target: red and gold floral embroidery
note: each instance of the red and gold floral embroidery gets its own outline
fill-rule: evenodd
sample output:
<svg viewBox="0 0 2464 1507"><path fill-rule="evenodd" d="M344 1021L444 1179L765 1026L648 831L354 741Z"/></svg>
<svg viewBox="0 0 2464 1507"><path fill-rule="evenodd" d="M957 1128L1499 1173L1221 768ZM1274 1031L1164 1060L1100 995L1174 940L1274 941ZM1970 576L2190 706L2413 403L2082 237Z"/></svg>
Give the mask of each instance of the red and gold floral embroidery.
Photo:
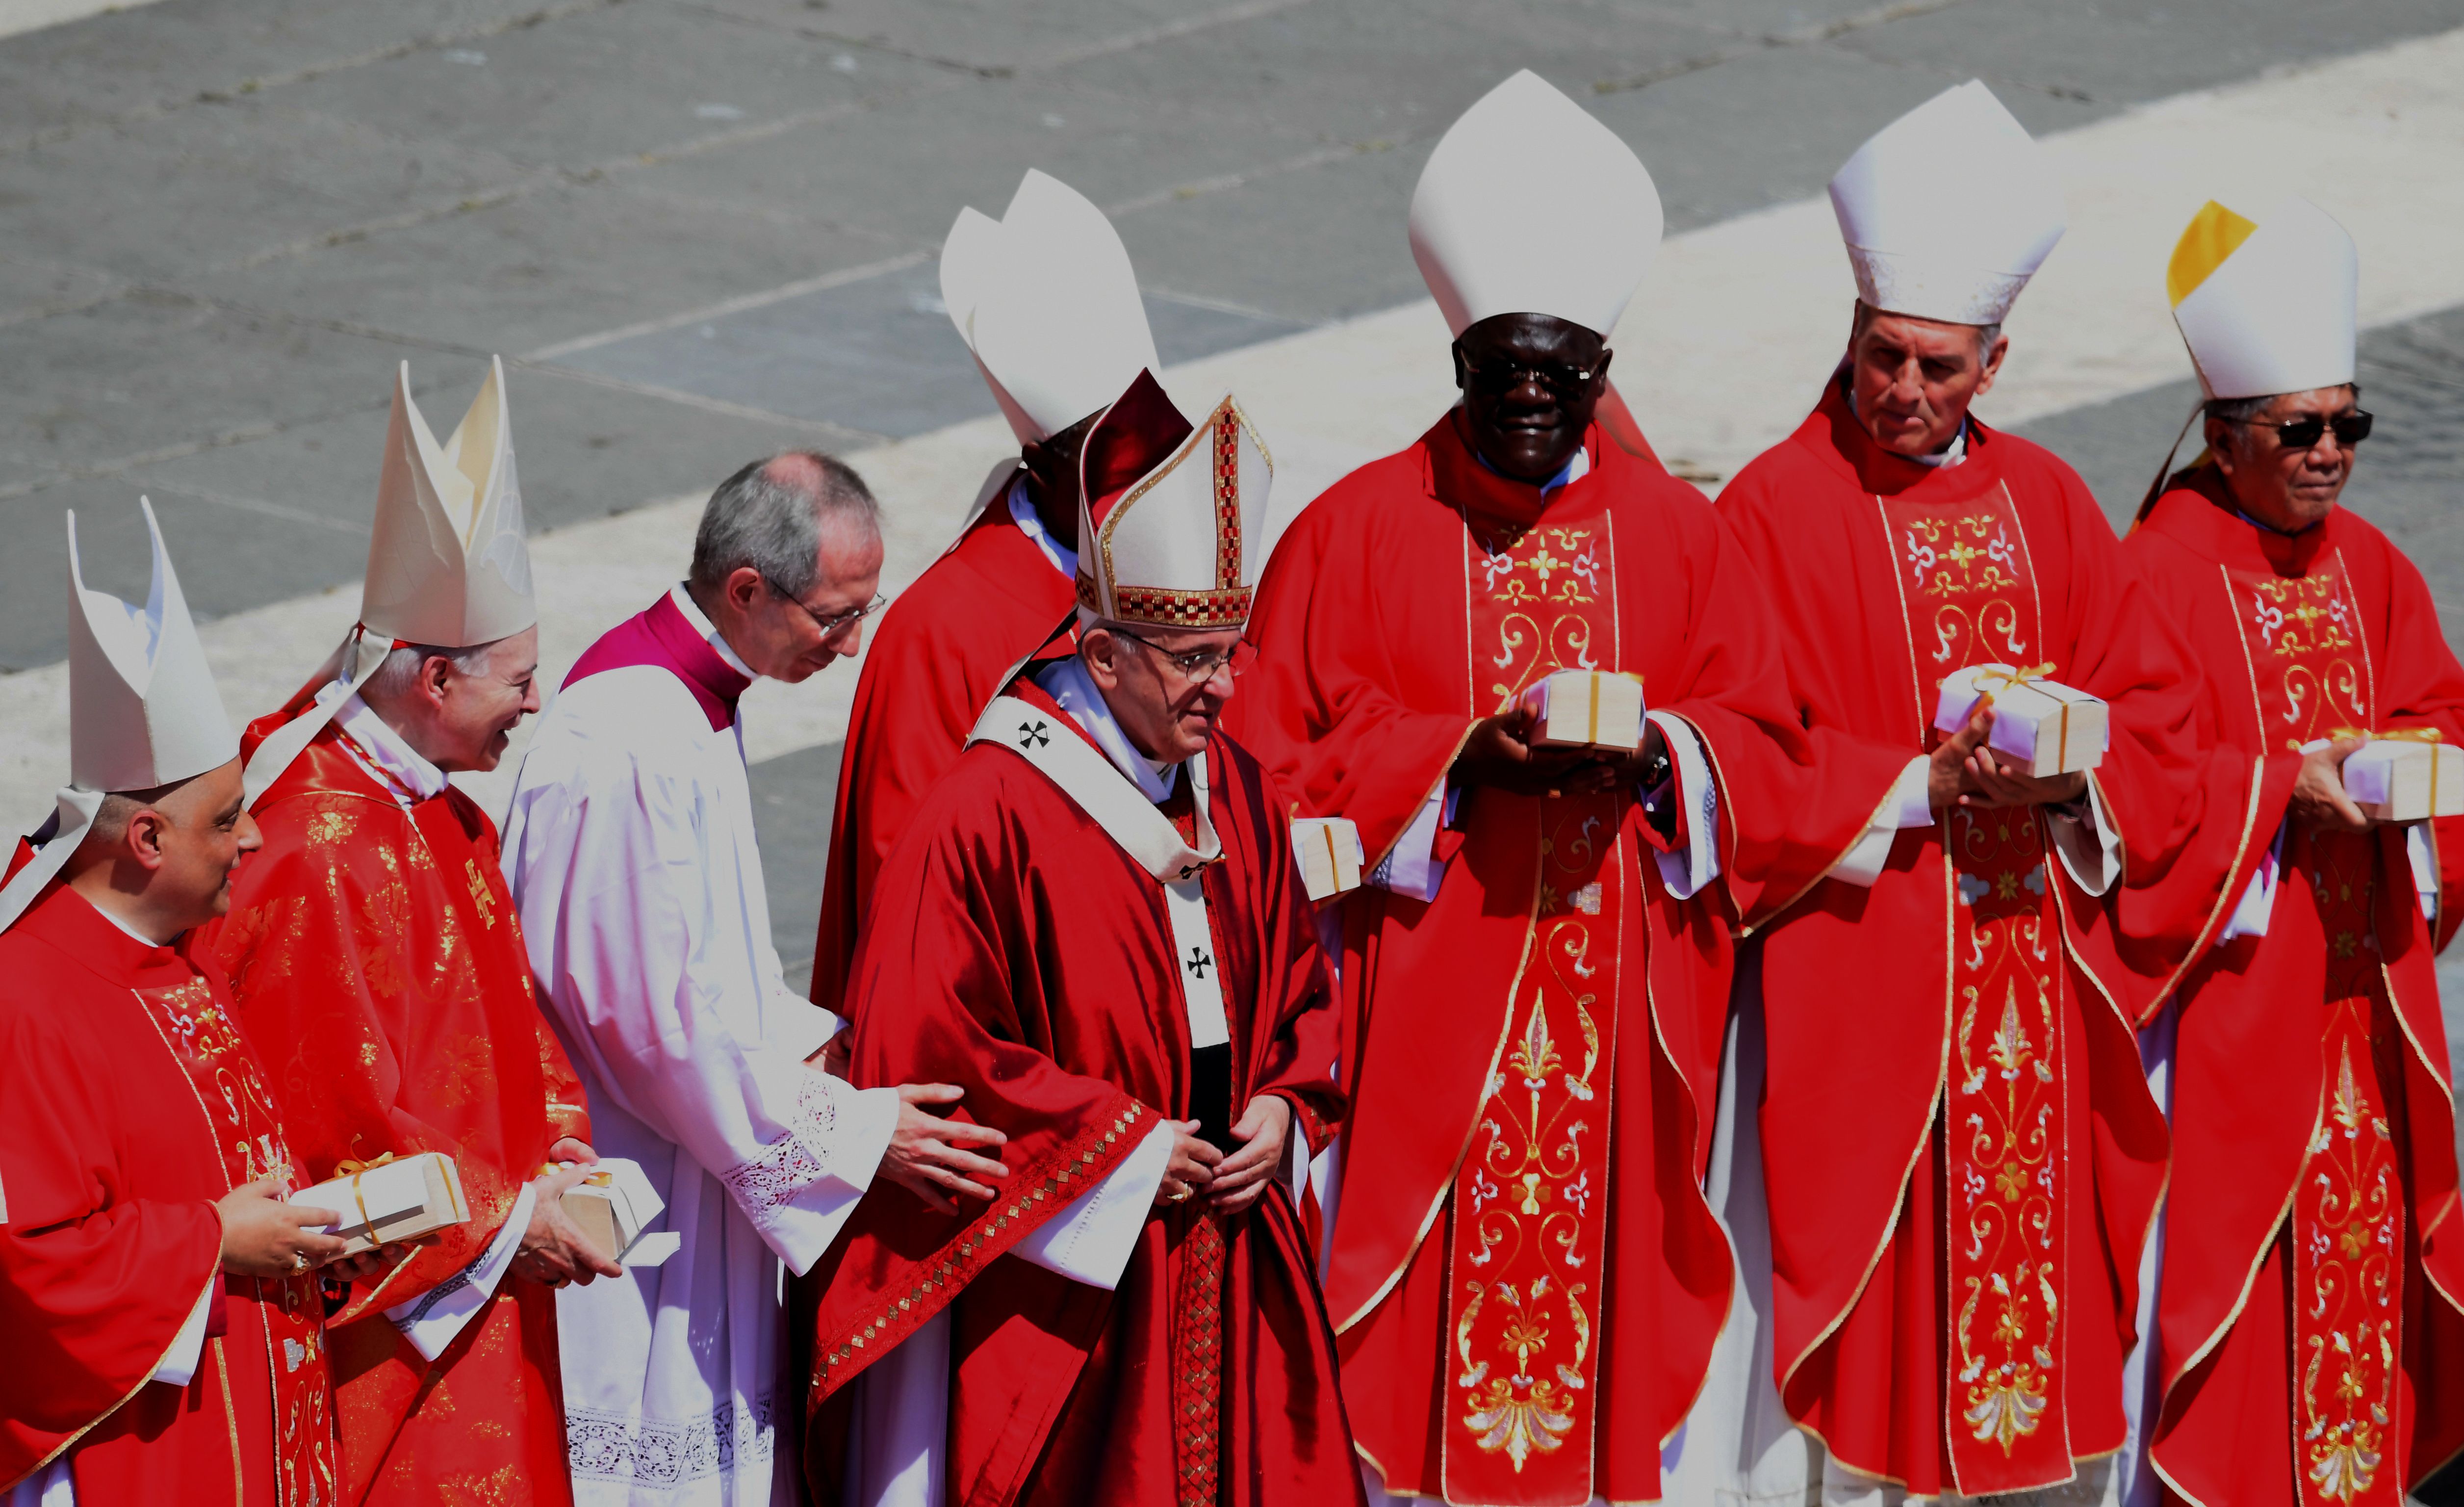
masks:
<svg viewBox="0 0 2464 1507"><path fill-rule="evenodd" d="M1944 832L1951 884L1951 1073L1944 1088L1945 1235L1950 1306L1945 1427L1956 1487L1968 1496L2062 1483L2074 1474L2068 1436L2061 1327L2069 1274L2063 1259L2071 1185L2065 1115L2064 965L2042 825L2033 810L1957 810L1947 815ZM2041 615L2024 528L2006 492L1953 504L1878 499L1898 563L1922 725L1929 726L1940 683L1949 673L1978 663L2028 664L2042 659Z"/></svg>
<svg viewBox="0 0 2464 1507"><path fill-rule="evenodd" d="M1587 1503L1594 1496L1598 1371L1613 1066L1617 1048L1620 914L1631 853L1623 852L1621 793L1539 801L1532 942L1509 1002L1509 1042L1485 1098L1453 1194L1447 1254L1450 1358L1442 1453L1443 1493L1448 1500L1527 1507ZM1608 521L1534 528L1494 552L1470 543L1473 660L1485 694L1503 706L1526 686L1559 668L1616 669L1617 632Z"/></svg>
<svg viewBox="0 0 2464 1507"><path fill-rule="evenodd" d="M2339 727L2370 727L2368 676L2358 618L2335 564L2322 560L2311 575L2282 578L2272 573L2226 569L2261 707L2262 734L2268 747L2295 750Z"/></svg>

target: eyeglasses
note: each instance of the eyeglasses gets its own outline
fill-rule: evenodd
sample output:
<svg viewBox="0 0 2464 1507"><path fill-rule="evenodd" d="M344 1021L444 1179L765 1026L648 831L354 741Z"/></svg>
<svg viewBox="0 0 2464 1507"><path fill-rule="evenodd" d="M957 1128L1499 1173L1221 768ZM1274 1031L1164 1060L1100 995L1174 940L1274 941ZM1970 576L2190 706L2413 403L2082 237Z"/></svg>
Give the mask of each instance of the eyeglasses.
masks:
<svg viewBox="0 0 2464 1507"><path fill-rule="evenodd" d="M1597 370L1565 363L1518 361L1510 358L1486 358L1476 361L1466 356L1462 359L1468 383L1486 396L1498 397L1520 386L1527 373L1563 401L1580 398L1595 376Z"/></svg>
<svg viewBox="0 0 2464 1507"><path fill-rule="evenodd" d="M2356 409L2330 419L2316 415L2272 424L2262 420L2245 419L2229 421L2244 427L2274 430L2281 445L2290 450L2305 451L2316 446L2323 434L2331 430L2341 446L2350 450L2368 437L2372 431L2375 416L2368 412Z"/></svg>
<svg viewBox="0 0 2464 1507"><path fill-rule="evenodd" d="M1138 643L1174 667L1178 674L1192 683L1202 683L1212 679L1218 671L1228 666L1234 676L1242 675L1256 659L1256 648L1245 640L1238 641L1226 649L1210 649L1176 654L1142 636L1118 628L1111 628L1116 635Z"/></svg>
<svg viewBox="0 0 2464 1507"><path fill-rule="evenodd" d="M865 605L825 617L803 602L764 576L764 583L774 594L795 606L814 622L824 638L830 637L843 629L881 609L889 602L886 593L878 593Z"/></svg>

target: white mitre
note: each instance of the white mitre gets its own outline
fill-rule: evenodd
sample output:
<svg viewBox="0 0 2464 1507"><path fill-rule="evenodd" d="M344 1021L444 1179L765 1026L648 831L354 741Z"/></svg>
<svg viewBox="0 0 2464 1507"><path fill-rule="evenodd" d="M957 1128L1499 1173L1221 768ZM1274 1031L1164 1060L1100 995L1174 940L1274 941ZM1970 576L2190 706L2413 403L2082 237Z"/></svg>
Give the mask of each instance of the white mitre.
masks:
<svg viewBox="0 0 2464 1507"><path fill-rule="evenodd" d="M231 762L238 753L238 738L222 701L149 501L140 499L152 545L152 580L143 609L84 586L74 512L68 513L69 599L70 784L55 794L56 814L34 857L0 893L0 931L12 924L77 851L106 793L144 791L192 778Z"/></svg>
<svg viewBox="0 0 2464 1507"><path fill-rule="evenodd" d="M1044 440L1098 411L1119 395L1139 371L1160 366L1128 252L1106 215L1082 194L1039 170L1028 170L999 222L971 209L962 210L944 245L940 270L943 302L1022 445Z"/></svg>
<svg viewBox="0 0 2464 1507"><path fill-rule="evenodd" d="M495 359L478 394L449 440L440 446L411 396L407 362L399 368L380 481L360 621L370 632L411 643L461 649L488 643L535 625L537 612L500 359Z"/></svg>
<svg viewBox="0 0 2464 1507"><path fill-rule="evenodd" d="M2342 225L2316 205L2296 196L2257 224L2211 200L2189 224L2169 261L2167 282L2175 321L2193 360L2206 397L2212 400L2266 396L2344 385L2355 381L2359 262L2355 243Z"/></svg>
<svg viewBox="0 0 2464 1507"><path fill-rule="evenodd" d="M1236 400L1228 393L1194 431L1152 376L1144 373L1091 427L1081 452L1082 489L1077 595L1082 611L1106 620L1185 631L1243 627L1268 543L1265 527L1272 476L1272 460Z"/></svg>
<svg viewBox="0 0 2464 1507"><path fill-rule="evenodd" d="M1999 323L2066 230L2065 203L2057 174L2046 153L1984 84L1972 79L1936 96L1868 139L1832 179L1828 188L1862 301L1876 310L1975 326Z"/></svg>
<svg viewBox="0 0 2464 1507"><path fill-rule="evenodd" d="M1565 320L1608 338L1657 254L1664 226L1661 201L1648 170L1622 140L1558 90L1529 70L1515 73L1471 106L1441 137L1420 175L1409 211L1409 237L1416 261L1454 336L1497 314L1534 313Z"/></svg>

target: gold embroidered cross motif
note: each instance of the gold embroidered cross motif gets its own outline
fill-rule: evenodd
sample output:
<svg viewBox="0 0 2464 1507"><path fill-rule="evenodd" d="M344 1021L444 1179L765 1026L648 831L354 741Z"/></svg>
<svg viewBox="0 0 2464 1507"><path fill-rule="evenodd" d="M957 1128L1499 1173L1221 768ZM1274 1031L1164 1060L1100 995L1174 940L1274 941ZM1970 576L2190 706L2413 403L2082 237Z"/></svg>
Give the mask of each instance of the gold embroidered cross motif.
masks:
<svg viewBox="0 0 2464 1507"><path fill-rule="evenodd" d="M494 908L497 900L477 867L475 859L466 859L466 876L469 892L477 907L483 922L492 929L495 924Z"/></svg>

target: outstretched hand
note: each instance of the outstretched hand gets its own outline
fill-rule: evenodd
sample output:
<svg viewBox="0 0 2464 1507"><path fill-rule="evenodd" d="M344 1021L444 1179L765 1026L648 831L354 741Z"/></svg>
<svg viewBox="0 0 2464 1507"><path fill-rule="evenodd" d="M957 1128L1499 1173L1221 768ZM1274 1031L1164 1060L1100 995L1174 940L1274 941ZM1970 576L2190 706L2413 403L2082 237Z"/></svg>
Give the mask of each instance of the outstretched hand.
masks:
<svg viewBox="0 0 2464 1507"><path fill-rule="evenodd" d="M2361 739L2339 739L2305 754L2290 800L2290 810L2300 821L2331 830L2365 831L2371 825L2369 819L2351 799L2341 777L2344 761L2367 741Z"/></svg>
<svg viewBox="0 0 2464 1507"><path fill-rule="evenodd" d="M1928 791L1930 803L1938 813L1954 808L1988 809L2063 804L2080 799L2086 792L2086 774L2076 771L2042 777L2026 774L1987 744L1995 715L1989 700L1981 698L1966 724L1935 749L1929 759Z"/></svg>
<svg viewBox="0 0 2464 1507"><path fill-rule="evenodd" d="M1519 703L1506 712L1475 722L1448 772L1451 784L1489 786L1515 794L1537 797L1596 794L1636 785L1665 752L1664 736L1657 723L1646 722L1641 742L1632 753L1595 747L1535 746L1530 740L1537 717L1530 707Z"/></svg>
<svg viewBox="0 0 2464 1507"><path fill-rule="evenodd" d="M346 1240L321 1231L343 1217L336 1210L284 1202L285 1179L272 1176L234 1188L214 1204L221 1224L220 1267L227 1274L269 1279L296 1275L342 1257Z"/></svg>
<svg viewBox="0 0 2464 1507"><path fill-rule="evenodd" d="M963 1089L949 1084L906 1084L897 1089L901 1102L898 1120L878 1172L913 1192L929 1207L941 1213L957 1213L960 1197L987 1202L997 1196L991 1186L1009 1177L1002 1162L963 1149L972 1145L995 1150L1005 1143L1005 1134L992 1127L935 1117L921 1106L954 1104L963 1097Z"/></svg>

